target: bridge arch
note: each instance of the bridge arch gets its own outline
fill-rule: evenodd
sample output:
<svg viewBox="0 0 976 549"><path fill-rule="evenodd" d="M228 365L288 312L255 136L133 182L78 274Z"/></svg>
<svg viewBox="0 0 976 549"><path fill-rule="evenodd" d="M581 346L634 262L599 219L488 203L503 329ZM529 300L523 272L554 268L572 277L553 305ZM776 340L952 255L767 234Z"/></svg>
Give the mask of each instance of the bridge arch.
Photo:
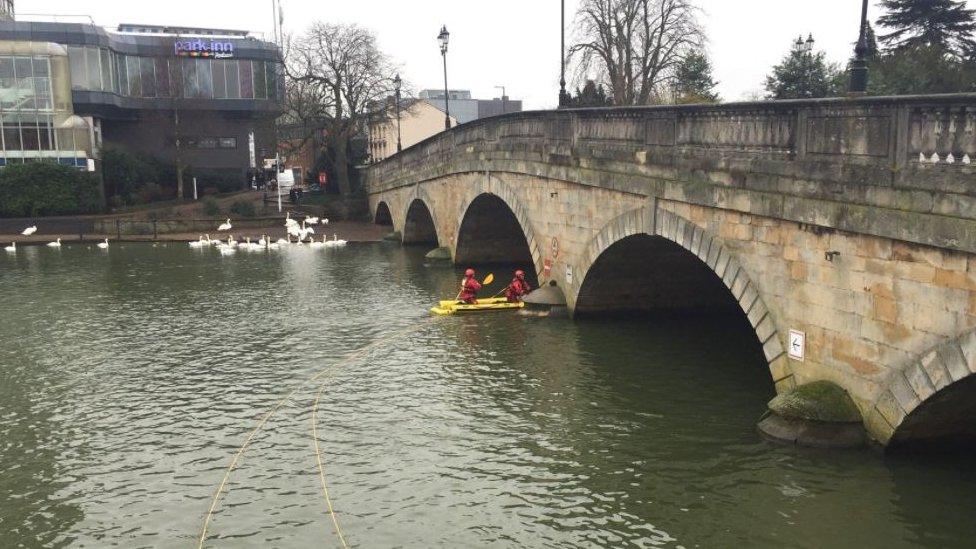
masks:
<svg viewBox="0 0 976 549"><path fill-rule="evenodd" d="M394 224L390 208L384 200L377 203L374 215L374 223L378 225L391 226Z"/></svg>
<svg viewBox="0 0 976 549"><path fill-rule="evenodd" d="M612 220L589 242L574 269L583 276L575 277L571 289L575 297L574 314L583 315L609 310L638 312L699 309L724 307L744 315L761 345L777 392L796 387L791 365L783 347L775 320L760 295L759 289L731 252L720 240L686 219L653 204L623 214ZM667 269L654 270L648 259L669 263Z"/></svg>
<svg viewBox="0 0 976 549"><path fill-rule="evenodd" d="M479 193L462 205L457 216L458 221L455 243L455 263L488 264L494 263L523 264L534 269L533 275L539 275L542 267L542 258L534 231L528 217L528 210L510 187L497 177L489 177Z"/></svg>
<svg viewBox="0 0 976 549"><path fill-rule="evenodd" d="M970 330L957 338L940 344L924 353L920 358L893 372L888 378L866 419L874 427L874 431L886 435L887 440L881 440L890 449L910 449L915 447L964 445L970 447L976 446L976 374L976 330Z"/></svg>
<svg viewBox="0 0 976 549"><path fill-rule="evenodd" d="M409 202L403 215L404 222L402 236L402 244L438 244L438 235L432 211L425 200L419 196Z"/></svg>

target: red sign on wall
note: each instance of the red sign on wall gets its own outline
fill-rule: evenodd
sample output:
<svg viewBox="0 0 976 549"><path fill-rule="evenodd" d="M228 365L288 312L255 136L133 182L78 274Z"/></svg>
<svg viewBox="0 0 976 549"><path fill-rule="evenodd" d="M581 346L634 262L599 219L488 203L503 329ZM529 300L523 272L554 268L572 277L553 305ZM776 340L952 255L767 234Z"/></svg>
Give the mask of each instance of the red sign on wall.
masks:
<svg viewBox="0 0 976 549"><path fill-rule="evenodd" d="M327 184L328 179L327 174L326 172L319 172L318 177L318 181L321 186L326 186Z"/></svg>
<svg viewBox="0 0 976 549"><path fill-rule="evenodd" d="M549 278L551 273L552 264L552 260L548 258L544 260L543 277L545 278Z"/></svg>

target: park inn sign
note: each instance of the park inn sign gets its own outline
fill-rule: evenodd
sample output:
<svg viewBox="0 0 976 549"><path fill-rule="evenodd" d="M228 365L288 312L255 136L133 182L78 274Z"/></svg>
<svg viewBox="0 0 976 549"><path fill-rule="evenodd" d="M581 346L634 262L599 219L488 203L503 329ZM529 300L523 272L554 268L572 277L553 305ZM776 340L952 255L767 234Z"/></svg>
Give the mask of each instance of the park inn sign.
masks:
<svg viewBox="0 0 976 549"><path fill-rule="evenodd" d="M192 40L179 40L174 43L175 54L178 56L223 59L233 58L234 54L234 45L230 42L220 42L214 41L206 42L200 39Z"/></svg>

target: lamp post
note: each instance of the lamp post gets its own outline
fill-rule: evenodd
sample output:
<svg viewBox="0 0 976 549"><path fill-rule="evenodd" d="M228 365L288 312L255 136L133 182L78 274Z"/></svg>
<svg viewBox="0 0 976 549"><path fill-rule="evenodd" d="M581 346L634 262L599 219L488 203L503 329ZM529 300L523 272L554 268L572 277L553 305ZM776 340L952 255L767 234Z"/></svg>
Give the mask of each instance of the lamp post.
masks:
<svg viewBox="0 0 976 549"><path fill-rule="evenodd" d="M402 81L398 73L397 73L393 79L394 89L395 105L397 121L397 151L398 153L402 151L401 133L400 100L400 96Z"/></svg>
<svg viewBox="0 0 976 549"><path fill-rule="evenodd" d="M560 55L561 59L560 78L560 90L558 103L559 107L565 107L568 103L568 98L565 86L566 82L565 81L565 0L561 0L561 28L560 32L561 36L561 51Z"/></svg>
<svg viewBox="0 0 976 549"><path fill-rule="evenodd" d="M496 89L501 89L502 91L501 99L502 105L502 114L506 114L506 90L505 86L495 86Z"/></svg>
<svg viewBox="0 0 976 549"><path fill-rule="evenodd" d="M449 33L444 25L439 33L438 38L440 45L440 50L442 54L444 70L445 110L445 129L449 130L451 126L449 108L449 96L447 76L446 54L448 49L449 37Z"/></svg>
<svg viewBox="0 0 976 549"><path fill-rule="evenodd" d="M867 35L866 37L867 25L867 14L868 0L862 0L862 5L859 36L855 49L855 58L851 65L848 95L864 95L867 90L868 76L867 57L868 53Z"/></svg>

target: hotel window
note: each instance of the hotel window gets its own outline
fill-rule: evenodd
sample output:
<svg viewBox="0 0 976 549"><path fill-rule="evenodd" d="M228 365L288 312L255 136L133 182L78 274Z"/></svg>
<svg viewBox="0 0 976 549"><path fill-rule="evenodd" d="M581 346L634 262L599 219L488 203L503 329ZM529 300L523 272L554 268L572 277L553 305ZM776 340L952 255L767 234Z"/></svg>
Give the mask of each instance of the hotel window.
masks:
<svg viewBox="0 0 976 549"><path fill-rule="evenodd" d="M102 90L102 80L100 54L99 49L94 47L86 47L85 51L87 62L87 67L88 89L98 91Z"/></svg>
<svg viewBox="0 0 976 549"><path fill-rule="evenodd" d="M119 95L128 95L129 91L127 63L127 56L119 53L116 57L117 72L116 70L117 80L117 86L116 90Z"/></svg>
<svg viewBox="0 0 976 549"><path fill-rule="evenodd" d="M36 110L49 111L53 109L49 59L45 57L7 56L0 58L0 110L15 111L32 111Z"/></svg>
<svg viewBox="0 0 976 549"><path fill-rule="evenodd" d="M212 65L214 93L214 98L218 99L227 98L226 73L226 66L228 62L223 60L213 60Z"/></svg>
<svg viewBox="0 0 976 549"><path fill-rule="evenodd" d="M267 80L265 70L265 63L261 61L254 61L252 64L252 70L254 78L254 83L253 85L256 99L267 99Z"/></svg>
<svg viewBox="0 0 976 549"><path fill-rule="evenodd" d="M225 65L227 89L227 98L232 99L241 99L241 86L238 63L235 61L230 61Z"/></svg>
<svg viewBox="0 0 976 549"><path fill-rule="evenodd" d="M105 91L114 91L115 89L113 82L113 65L110 51L106 49L100 49L101 69L101 89Z"/></svg>
<svg viewBox="0 0 976 549"><path fill-rule="evenodd" d="M254 99L254 89L252 77L252 68L251 61L247 60L241 60L238 62L240 78L240 97L246 99Z"/></svg>
<svg viewBox="0 0 976 549"><path fill-rule="evenodd" d="M3 150L14 151L20 151L55 150L55 145L53 133L52 115L18 114L4 113L0 123L0 136L2 140Z"/></svg>
<svg viewBox="0 0 976 549"><path fill-rule="evenodd" d="M237 149L237 139L232 137L222 137L218 139L218 144L219 148L224 149Z"/></svg>
<svg viewBox="0 0 976 549"><path fill-rule="evenodd" d="M126 95L133 97L138 97L142 96L142 78L140 58L135 56L126 56L126 70L128 77L128 91Z"/></svg>
<svg viewBox="0 0 976 549"><path fill-rule="evenodd" d="M85 54L85 47L69 46L68 48L70 69L71 77L72 89L87 89L88 84L87 71L87 64Z"/></svg>
<svg viewBox="0 0 976 549"><path fill-rule="evenodd" d="M210 137L202 137L197 140L197 148L202 149L215 149L217 146L217 139Z"/></svg>
<svg viewBox="0 0 976 549"><path fill-rule="evenodd" d="M142 86L142 97L153 98L157 96L155 73L155 66L154 59L149 57L140 57L140 75Z"/></svg>
<svg viewBox="0 0 976 549"><path fill-rule="evenodd" d="M154 61L157 93L158 97L171 97L170 75L170 71L167 58L155 58Z"/></svg>
<svg viewBox="0 0 976 549"><path fill-rule="evenodd" d="M209 59L184 59L182 66L182 70L184 82L184 91L185 97L192 98L213 98L213 77Z"/></svg>

